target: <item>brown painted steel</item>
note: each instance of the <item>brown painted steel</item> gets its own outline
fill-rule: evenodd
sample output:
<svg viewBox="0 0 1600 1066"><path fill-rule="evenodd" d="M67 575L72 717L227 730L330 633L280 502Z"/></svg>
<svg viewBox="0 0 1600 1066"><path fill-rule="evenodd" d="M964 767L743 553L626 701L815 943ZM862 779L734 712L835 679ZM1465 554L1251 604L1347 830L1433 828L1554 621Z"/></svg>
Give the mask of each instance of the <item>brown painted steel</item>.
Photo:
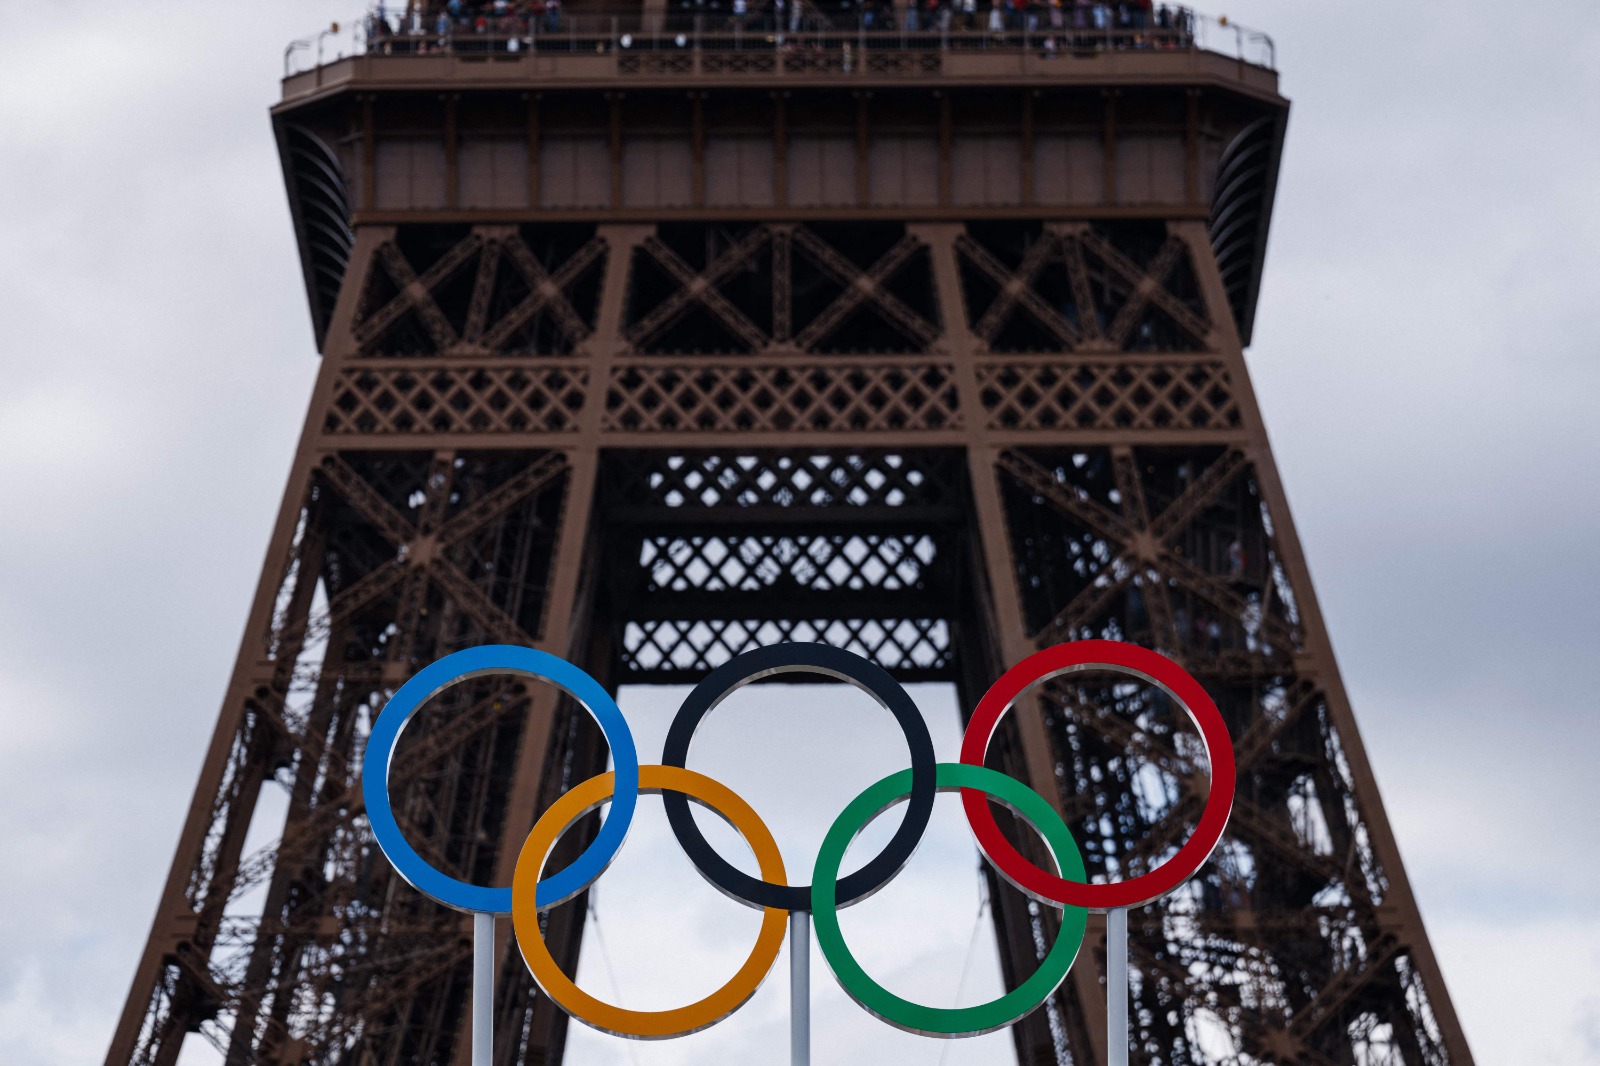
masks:
<svg viewBox="0 0 1600 1066"><path fill-rule="evenodd" d="M968 707L1004 666L1042 645L1094 635L1131 640L1174 655L1213 692L1238 742L1237 816L1215 859L1186 892L1133 916L1135 1062L1471 1064L1343 691L1241 354L1254 311L1287 108L1270 70L1189 47L1093 51L1046 60L1024 47L958 53L857 37L851 53L739 52L361 56L288 78L274 115L323 363L232 681L108 1063L172 1064L185 1039L213 1042L232 1063L465 1063L469 925L399 884L366 833L356 772L372 715L415 668L453 649L492 640L531 644L574 659L607 684L689 681L741 649L780 639L825 640L865 653L902 678L952 680ZM603 743L584 717L537 685L483 678L441 697L453 713L423 714L396 758L396 812L422 853L460 876L504 883L520 837L544 803L605 764ZM996 743L1000 764L1060 805L1096 872L1145 868L1189 831L1206 779L1170 705L1152 693L1094 678L1033 692ZM1102 927L1070 982L1013 1034L1022 1063L1091 1063L1105 1057ZM532 989L501 931L495 1062L559 1063L566 1019ZM1008 887L991 884L1006 979L1029 972L1055 925ZM554 913L548 938L560 957L575 961L585 912L577 903Z"/></svg>

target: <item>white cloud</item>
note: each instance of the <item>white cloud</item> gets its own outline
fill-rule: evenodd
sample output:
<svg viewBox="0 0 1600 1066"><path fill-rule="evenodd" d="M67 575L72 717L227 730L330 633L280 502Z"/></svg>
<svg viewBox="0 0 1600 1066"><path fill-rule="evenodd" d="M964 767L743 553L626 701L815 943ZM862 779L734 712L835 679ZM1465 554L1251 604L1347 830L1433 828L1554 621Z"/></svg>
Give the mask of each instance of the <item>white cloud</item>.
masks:
<svg viewBox="0 0 1600 1066"><path fill-rule="evenodd" d="M1600 1062L1600 938L1600 919L1567 915L1485 921L1477 916L1444 912L1430 922L1436 950L1450 982L1453 1001L1480 1063L1538 1063L1542 1066L1590 1066Z"/></svg>
<svg viewBox="0 0 1600 1066"><path fill-rule="evenodd" d="M136 486L126 477L129 454L124 445L133 434L126 418L127 409L106 389L85 381L58 380L32 383L0 399L0 452L9 457L0 471L0 495L7 499L28 501L28 507L9 507L0 513L0 530L26 551L30 541L47 540L69 535L75 525L104 505L107 494L126 498Z"/></svg>
<svg viewBox="0 0 1600 1066"><path fill-rule="evenodd" d="M102 1009L90 999L59 981L49 979L44 972L46 967L57 968L65 961L84 962L80 959L32 959L21 972L0 979L0 1033L6 1034L3 1045L8 1062L66 1063L99 1061L105 1054L105 1038L99 1023Z"/></svg>

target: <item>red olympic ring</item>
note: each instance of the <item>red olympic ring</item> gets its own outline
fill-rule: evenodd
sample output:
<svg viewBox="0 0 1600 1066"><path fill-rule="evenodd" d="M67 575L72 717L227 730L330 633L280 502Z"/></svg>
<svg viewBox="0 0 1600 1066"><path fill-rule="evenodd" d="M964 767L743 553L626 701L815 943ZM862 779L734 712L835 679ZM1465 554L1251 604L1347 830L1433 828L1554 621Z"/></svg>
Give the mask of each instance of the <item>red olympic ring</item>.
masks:
<svg viewBox="0 0 1600 1066"><path fill-rule="evenodd" d="M1201 867L1219 841L1228 820L1234 796L1236 769L1230 735L1217 707L1198 682L1172 660L1142 647L1114 641L1086 640L1053 646L1026 658L1004 673L980 700L964 733L960 762L982 767L988 745L1003 714L1029 686L1061 673L1105 668L1138 677L1160 688L1183 707L1200 732L1210 764L1212 785L1193 836L1168 860L1147 873L1127 881L1099 884L1073 883L1045 871L1020 854L1002 834L985 795L976 789L961 789L962 803L981 851L1006 879L1039 902L1102 911L1144 905L1176 889Z"/></svg>

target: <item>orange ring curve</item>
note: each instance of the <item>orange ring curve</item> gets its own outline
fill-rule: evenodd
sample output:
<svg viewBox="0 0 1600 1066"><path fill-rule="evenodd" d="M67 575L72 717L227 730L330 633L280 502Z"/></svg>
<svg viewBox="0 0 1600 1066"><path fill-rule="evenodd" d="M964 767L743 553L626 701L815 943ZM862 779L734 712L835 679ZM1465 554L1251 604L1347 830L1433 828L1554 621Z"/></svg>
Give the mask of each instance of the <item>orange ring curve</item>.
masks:
<svg viewBox="0 0 1600 1066"><path fill-rule="evenodd" d="M580 989L558 966L543 938L534 894L545 862L559 837L584 814L602 805L614 792L615 773L607 772L581 783L562 795L537 821L521 848L512 883L512 914L519 950L534 980L556 1004L576 1020L613 1035L648 1040L681 1036L709 1027L736 1011L754 994L774 964L785 936L787 910L763 907L763 921L751 954L731 979L709 995L687 1006L658 1011L631 1010L601 1001ZM780 851L768 828L748 803L720 782L683 768L655 765L639 767L640 792L678 791L722 816L740 833L755 854L762 879L772 884L788 884Z"/></svg>

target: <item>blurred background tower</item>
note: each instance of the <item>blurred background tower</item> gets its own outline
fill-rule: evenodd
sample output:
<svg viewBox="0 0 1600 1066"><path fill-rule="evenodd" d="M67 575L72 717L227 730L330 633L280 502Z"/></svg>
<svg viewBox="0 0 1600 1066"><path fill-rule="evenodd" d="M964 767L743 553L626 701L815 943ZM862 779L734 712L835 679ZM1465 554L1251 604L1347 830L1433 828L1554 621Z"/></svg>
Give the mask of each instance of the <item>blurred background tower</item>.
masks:
<svg viewBox="0 0 1600 1066"><path fill-rule="evenodd" d="M173 1064L186 1040L212 1043L230 1063L465 1064L469 924L398 883L366 831L356 774L370 720L411 672L448 651L490 641L532 644L579 662L606 684L692 682L739 650L778 640L824 640L868 655L903 680L951 680L968 708L1002 668L1041 646L1094 635L1139 642L1177 658L1216 696L1237 741L1241 786L1229 837L1186 891L1132 916L1136 1063L1470 1064L1337 673L1241 354L1251 332L1288 104L1278 93L1270 40L1181 10L1111 7L829 7L644 6L391 11L355 26L356 40L296 42L274 119L322 367L233 678L108 1063ZM469 881L504 883L535 812L606 761L598 735L546 688L492 677L453 688L410 731L395 763L396 812L423 854ZM999 744L998 763L1059 804L1099 875L1147 869L1183 839L1204 795L1196 744L1158 694L1093 676L1040 688ZM1054 1000L1013 1031L1026 1066L1105 1061L1102 925L1094 921L1084 958ZM566 1020L532 990L502 926L496 1062L555 1064ZM1029 972L1054 931L1048 913L995 885L996 932L1008 981ZM549 938L572 963L583 931L581 903L553 913Z"/></svg>

